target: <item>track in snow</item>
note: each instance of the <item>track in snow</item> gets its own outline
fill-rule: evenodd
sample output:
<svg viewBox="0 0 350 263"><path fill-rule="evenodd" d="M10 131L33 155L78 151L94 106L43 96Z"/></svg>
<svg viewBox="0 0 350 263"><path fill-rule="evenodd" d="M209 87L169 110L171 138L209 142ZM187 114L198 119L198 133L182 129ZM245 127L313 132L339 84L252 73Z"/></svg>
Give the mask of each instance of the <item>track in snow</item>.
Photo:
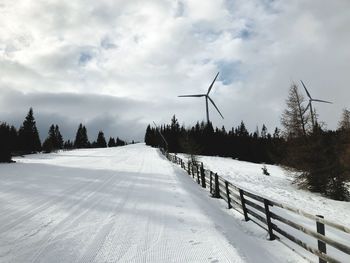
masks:
<svg viewBox="0 0 350 263"><path fill-rule="evenodd" d="M142 144L116 148L79 150L54 154L39 154L17 159L18 163L0 165L0 262L213 262L303 262L300 258L276 242L267 241L265 232L247 223L243 223L240 216L226 210L218 200L212 199L181 170L163 158L156 149L149 148Z"/></svg>

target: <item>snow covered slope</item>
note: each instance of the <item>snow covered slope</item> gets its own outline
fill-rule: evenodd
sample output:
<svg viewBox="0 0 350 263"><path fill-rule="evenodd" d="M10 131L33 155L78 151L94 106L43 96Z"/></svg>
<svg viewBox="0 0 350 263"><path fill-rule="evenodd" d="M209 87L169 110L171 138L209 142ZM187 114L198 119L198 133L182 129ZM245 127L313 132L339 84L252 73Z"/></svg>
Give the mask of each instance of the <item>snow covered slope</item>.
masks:
<svg viewBox="0 0 350 263"><path fill-rule="evenodd" d="M206 156L199 156L198 159L204 163L205 167L217 173L229 181L238 186L249 191L279 202L285 203L313 214L319 214L323 215L328 219L346 226L350 228L350 202L335 201L305 190L298 189L296 185L292 183L294 179L292 175L279 166L271 165L266 165L268 171L270 176L263 175L262 170L263 165L247 162L235 160L231 158L227 158Z"/></svg>
<svg viewBox="0 0 350 263"><path fill-rule="evenodd" d="M163 158L157 150L140 144L116 148L78 150L53 154L39 154L16 159L16 164L0 164L0 262L213 262L304 262L299 257L276 241L266 241L266 233L251 223L242 222L242 216L232 216L232 212L228 211L220 200L212 199L183 171Z"/></svg>

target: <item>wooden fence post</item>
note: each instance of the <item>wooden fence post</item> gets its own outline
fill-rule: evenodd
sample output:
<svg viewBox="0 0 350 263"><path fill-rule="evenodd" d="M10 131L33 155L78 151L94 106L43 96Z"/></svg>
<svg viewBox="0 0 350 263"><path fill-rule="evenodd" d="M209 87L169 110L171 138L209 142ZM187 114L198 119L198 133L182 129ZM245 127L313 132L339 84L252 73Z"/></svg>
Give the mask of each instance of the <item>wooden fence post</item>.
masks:
<svg viewBox="0 0 350 263"><path fill-rule="evenodd" d="M275 238L274 233L273 235L273 230L272 226L271 217L269 209L269 201L266 199L264 199L264 203L266 218L268 228L269 236L269 240L274 240Z"/></svg>
<svg viewBox="0 0 350 263"><path fill-rule="evenodd" d="M191 175L190 162L189 160L188 162L188 172L187 170L189 176L190 175Z"/></svg>
<svg viewBox="0 0 350 263"><path fill-rule="evenodd" d="M201 179L202 187L205 188L206 188L206 186L205 173L203 163L202 161L200 169Z"/></svg>
<svg viewBox="0 0 350 263"><path fill-rule="evenodd" d="M228 205L228 209L231 209L232 208L231 203L230 195L229 194L229 190L228 181L225 180L225 184L227 199Z"/></svg>
<svg viewBox="0 0 350 263"><path fill-rule="evenodd" d="M213 174L211 170L210 173L210 194L212 194L212 178L213 180L212 175Z"/></svg>
<svg viewBox="0 0 350 263"><path fill-rule="evenodd" d="M214 189L214 193L213 197L216 198L220 198L220 192L219 185L219 181L217 173L215 173L214 178L215 187Z"/></svg>
<svg viewBox="0 0 350 263"><path fill-rule="evenodd" d="M197 183L200 184L200 176L199 167L200 166L196 165L197 179Z"/></svg>
<svg viewBox="0 0 350 263"><path fill-rule="evenodd" d="M194 175L195 177L194 172L194 167L193 163L191 164L192 176L194 180Z"/></svg>
<svg viewBox="0 0 350 263"><path fill-rule="evenodd" d="M323 223L319 222L316 221L316 224L317 232L322 235L325 235L325 225ZM326 254L326 243L320 240L318 240L318 248L322 253ZM319 258L319 263L326 263L328 262L324 260L320 258ZM316 215L317 217L324 218L324 216L320 215Z"/></svg>
<svg viewBox="0 0 350 263"><path fill-rule="evenodd" d="M241 203L244 215L245 221L249 221L249 219L245 203L244 194L242 189L239 189L240 196L241 200Z"/></svg>

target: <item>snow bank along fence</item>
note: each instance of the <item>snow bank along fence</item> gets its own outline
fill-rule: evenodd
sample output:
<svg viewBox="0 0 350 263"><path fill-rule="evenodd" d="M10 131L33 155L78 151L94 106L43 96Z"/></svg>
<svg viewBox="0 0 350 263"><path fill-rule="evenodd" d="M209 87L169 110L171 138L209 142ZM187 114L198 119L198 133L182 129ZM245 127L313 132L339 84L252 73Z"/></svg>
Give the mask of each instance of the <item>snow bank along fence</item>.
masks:
<svg viewBox="0 0 350 263"><path fill-rule="evenodd" d="M210 170L204 169L203 163L198 163L186 162L182 159L161 149L161 152L165 155L167 159L179 165L200 185L204 188L209 188L210 194L215 198L221 198L226 201L229 209L232 208L244 215L245 221L252 221L267 231L269 236L269 240L278 240L293 250L298 253L294 248L283 241L281 237L288 239L291 244L295 244L318 257L320 263L330 262L334 263L343 262L343 258L346 258L346 262L350 262L350 229L339 224L331 222L318 215L313 215L291 206L267 199L236 186ZM310 229L298 223L286 218L289 212L313 221L313 225L316 224L316 231ZM338 241L325 235L325 224L338 232L343 236L342 241ZM327 254L328 249L338 255L340 254L342 259ZM318 247L316 248L309 244L313 241L316 245L317 240ZM299 238L306 236L303 241ZM331 247L325 245L328 243ZM306 258L303 252L303 257Z"/></svg>

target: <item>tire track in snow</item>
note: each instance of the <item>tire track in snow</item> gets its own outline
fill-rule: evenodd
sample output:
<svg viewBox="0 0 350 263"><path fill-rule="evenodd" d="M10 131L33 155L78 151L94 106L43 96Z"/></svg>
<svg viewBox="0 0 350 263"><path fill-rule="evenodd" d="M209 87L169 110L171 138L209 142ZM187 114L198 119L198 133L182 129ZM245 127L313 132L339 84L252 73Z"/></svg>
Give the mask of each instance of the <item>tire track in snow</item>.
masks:
<svg viewBox="0 0 350 263"><path fill-rule="evenodd" d="M38 258L45 252L45 250L52 246L57 238L66 232L61 229L67 229L67 232L71 232L73 230L71 226L78 222L79 222L81 218L87 214L91 209L97 206L104 200L108 197L102 194L100 198L94 200L93 198L98 194L100 190L102 190L107 186L108 186L112 183L117 180L117 177L113 174L106 180L100 185L81 200L77 203L72 206L73 210L62 220L49 232L41 240L42 245L41 245L31 261L32 262L37 262ZM82 212L78 213L82 208L80 204L83 202L88 202L91 198L93 203L90 203L88 207L83 210ZM54 235L55 231L59 233L58 235Z"/></svg>
<svg viewBox="0 0 350 263"><path fill-rule="evenodd" d="M12 251L16 251L21 249L21 244L24 242L28 242L28 239L30 239L40 232L42 230L47 227L54 222L51 219L50 222L45 224L38 229L34 229L33 231L30 231L18 238L14 240L10 243L7 245L15 245L8 251L3 254L6 255L12 252ZM71 214L69 214L48 232L46 234L40 241L42 243L49 239L48 237L62 225L71 217ZM83 199L79 202L87 201L90 196L91 198L91 194L95 194L96 192L89 192L85 191L88 190L86 186L85 188L81 189L81 190L86 192L86 194L79 197L83 197ZM69 210L66 211L68 211L74 208L79 205L79 203L75 203L65 208ZM113 175L108 178L110 179L113 178ZM73 210L77 212L78 209ZM58 208L54 211L59 210ZM0 257L2 256L4 255L0 255ZM106 182L103 183L106 184ZM97 181L96 179L95 182Z"/></svg>
<svg viewBox="0 0 350 263"><path fill-rule="evenodd" d="M149 206L145 207L150 210L145 218L144 209L146 209L142 205L144 197L137 195L133 195L132 203L128 205L128 209L136 213L132 220L134 224L130 225L130 218L125 214L118 218L118 223L117 227L113 229L108 239L107 246L103 249L108 253L100 254L96 261L101 262L153 262L153 260L147 261L147 258L150 258L150 252L160 241L163 234L164 227L163 216L160 221L161 222L154 223L153 212L160 212L149 208ZM157 181L152 180L153 162L147 162L147 166L141 166L138 173L145 173L149 176L152 183L148 188L153 189L156 185L152 184ZM148 203L154 203L153 200L157 200L159 197L157 191L147 191L147 199ZM140 189L136 189L137 194L141 192Z"/></svg>
<svg viewBox="0 0 350 263"><path fill-rule="evenodd" d="M94 260L100 252L108 236L110 235L116 220L118 216L117 212L122 210L126 205L128 200L133 193L133 191L138 180L137 179L130 183L130 187L127 192L125 198L118 204L114 207L113 212L105 221L94 238L90 243L81 257L78 262L81 263L89 262L93 262ZM144 154L143 156L140 167L137 171L137 175L141 173L141 171L144 167L145 160L144 159ZM112 240L115 238L113 236ZM119 226L122 224L118 224Z"/></svg>
<svg viewBox="0 0 350 263"><path fill-rule="evenodd" d="M83 191L95 182L97 181L97 179L94 181L85 182L82 187L77 192L76 189L78 184L70 187L62 192L59 193L59 196L57 196L43 203L36 208L27 212L26 212L20 216L15 218L15 219L7 224L3 225L1 229L0 227L0 231L3 235L4 234L8 232L15 227L20 224L26 221L40 213L50 207L58 203L63 199L68 198L66 197L73 193L78 193Z"/></svg>

